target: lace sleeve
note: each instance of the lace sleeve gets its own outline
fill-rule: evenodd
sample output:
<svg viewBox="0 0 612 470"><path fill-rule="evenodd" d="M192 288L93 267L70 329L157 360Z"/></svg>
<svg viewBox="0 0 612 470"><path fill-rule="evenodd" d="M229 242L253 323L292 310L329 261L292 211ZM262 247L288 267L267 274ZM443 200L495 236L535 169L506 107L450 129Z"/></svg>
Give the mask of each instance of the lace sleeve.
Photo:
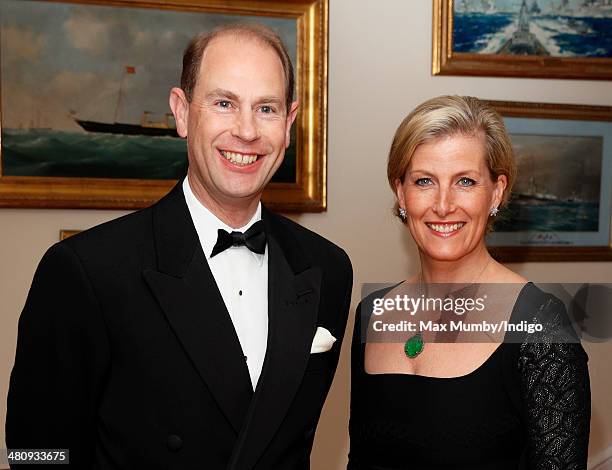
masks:
<svg viewBox="0 0 612 470"><path fill-rule="evenodd" d="M570 324L562 302L551 295L539 310L536 321L544 326L542 331L528 335L520 346L519 363L519 370L528 440L528 460L530 469L563 470L573 470L586 469L588 452L590 416L590 387L587 363L588 358Z"/></svg>

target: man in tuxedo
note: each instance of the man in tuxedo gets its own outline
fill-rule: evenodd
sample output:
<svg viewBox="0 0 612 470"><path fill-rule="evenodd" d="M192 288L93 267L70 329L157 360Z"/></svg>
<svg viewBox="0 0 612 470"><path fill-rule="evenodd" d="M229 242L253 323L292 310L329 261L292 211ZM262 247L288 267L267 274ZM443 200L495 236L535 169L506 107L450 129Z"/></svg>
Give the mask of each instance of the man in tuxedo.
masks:
<svg viewBox="0 0 612 470"><path fill-rule="evenodd" d="M308 469L315 428L336 368L350 301L352 271L349 259L339 247L291 221L270 212L259 202L263 189L282 162L298 107L293 98L293 73L290 59L276 34L262 26L234 25L194 39L185 53L180 87L171 90L170 101L180 137L187 137L189 166L186 178L153 206L78 234L51 247L40 261L19 324L17 352L9 390L6 431L8 448L69 448L71 464L78 468L123 469L152 469L261 470Z"/></svg>

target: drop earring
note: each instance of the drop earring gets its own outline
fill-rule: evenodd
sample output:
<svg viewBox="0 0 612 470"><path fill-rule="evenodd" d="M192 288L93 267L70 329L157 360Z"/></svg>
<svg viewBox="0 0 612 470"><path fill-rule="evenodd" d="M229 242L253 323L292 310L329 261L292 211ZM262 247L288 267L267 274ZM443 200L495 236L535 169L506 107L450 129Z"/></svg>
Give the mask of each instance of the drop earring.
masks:
<svg viewBox="0 0 612 470"><path fill-rule="evenodd" d="M398 213L399 216L403 223L404 221L404 224L407 220L407 215L406 210L402 207L400 207Z"/></svg>

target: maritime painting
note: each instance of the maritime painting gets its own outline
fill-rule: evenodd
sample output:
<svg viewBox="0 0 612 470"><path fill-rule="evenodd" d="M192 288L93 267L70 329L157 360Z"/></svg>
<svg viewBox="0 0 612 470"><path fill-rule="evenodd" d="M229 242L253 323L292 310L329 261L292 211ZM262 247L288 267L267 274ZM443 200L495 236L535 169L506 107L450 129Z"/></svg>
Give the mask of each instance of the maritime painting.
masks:
<svg viewBox="0 0 612 470"><path fill-rule="evenodd" d="M508 205L498 214L492 233L488 235L488 243L492 246L564 246L569 247L610 246L610 215L612 208L612 108L598 107L583 107L568 105L551 105L542 109L551 114L556 113L560 116L581 113L587 119L595 119L593 108L605 118L604 113L610 116L610 121L603 121L560 118L512 117L505 116L504 120L512 142L518 171ZM545 112L538 110L538 104L519 103L513 105L499 101L508 109L525 110L533 115Z"/></svg>
<svg viewBox="0 0 612 470"><path fill-rule="evenodd" d="M519 176L514 187L509 204L495 226L496 230L511 232L529 231L545 233L556 232L597 232L599 223L599 211L603 142L602 137L592 136L572 136L520 134L511 134Z"/></svg>
<svg viewBox="0 0 612 470"><path fill-rule="evenodd" d="M568 58L612 58L612 0L457 0L453 2L452 52L495 55L534 56Z"/></svg>
<svg viewBox="0 0 612 470"><path fill-rule="evenodd" d="M161 180L176 179L183 175L186 167L186 141L178 137L168 102L170 88L179 85L183 50L192 36L226 23L245 20L242 16L228 14L26 0L3 0L0 4L1 31L0 58L2 141L0 175L5 176L25 176ZM295 19L249 16L250 21L262 22L277 31L285 43L294 64L297 56L297 28ZM273 182L296 182L296 145L294 137L283 164Z"/></svg>

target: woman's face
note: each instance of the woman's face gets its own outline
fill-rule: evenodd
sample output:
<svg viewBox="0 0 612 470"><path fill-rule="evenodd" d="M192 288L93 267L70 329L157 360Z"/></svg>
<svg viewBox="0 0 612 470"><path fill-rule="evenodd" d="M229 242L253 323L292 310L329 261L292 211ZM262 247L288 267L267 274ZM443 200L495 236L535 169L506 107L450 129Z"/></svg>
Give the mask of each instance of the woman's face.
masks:
<svg viewBox="0 0 612 470"><path fill-rule="evenodd" d="M499 176L496 182L492 181L485 157L484 135L480 134L470 136L458 135L442 137L420 145L414 153L404 178L404 183L396 179L396 191L400 207L405 208L407 213L407 225L422 254L438 261L452 261L460 259L484 243L484 237L490 210L501 203L503 192L507 184L506 175Z"/></svg>

